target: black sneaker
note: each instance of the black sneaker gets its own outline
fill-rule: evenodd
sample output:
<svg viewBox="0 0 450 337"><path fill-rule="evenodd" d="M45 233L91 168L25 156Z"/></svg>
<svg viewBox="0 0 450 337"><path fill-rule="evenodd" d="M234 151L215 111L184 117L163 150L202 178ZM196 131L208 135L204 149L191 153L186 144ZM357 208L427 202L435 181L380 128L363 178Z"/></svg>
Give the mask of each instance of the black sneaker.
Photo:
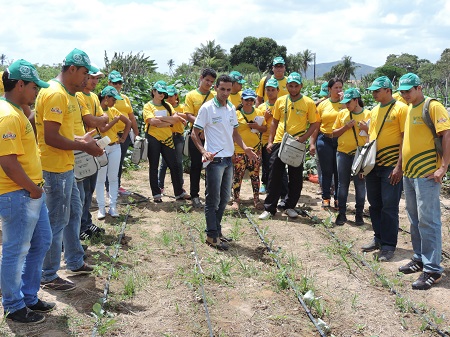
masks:
<svg viewBox="0 0 450 337"><path fill-rule="evenodd" d="M339 226L340 226L344 225L347 221L346 215L343 213L339 213L335 221L335 224Z"/></svg>
<svg viewBox="0 0 450 337"><path fill-rule="evenodd" d="M76 286L73 282L57 277L57 278L51 281L47 282L41 282L41 285L43 289L50 289L52 290L66 292L74 290Z"/></svg>
<svg viewBox="0 0 450 337"><path fill-rule="evenodd" d="M220 240L219 238L213 238L207 237L206 240L206 244L218 250L225 251L229 249L228 245Z"/></svg>
<svg viewBox="0 0 450 337"><path fill-rule="evenodd" d="M86 230L80 233L80 240L85 240L89 239L93 236L93 232L89 229Z"/></svg>
<svg viewBox="0 0 450 337"><path fill-rule="evenodd" d="M380 262L386 262L391 260L394 256L395 251L389 250L382 250L379 252L374 254L374 258L378 260Z"/></svg>
<svg viewBox="0 0 450 337"><path fill-rule="evenodd" d="M442 277L442 274L437 273L433 273L423 272L419 278L412 284L412 288L418 290L426 290L430 289L433 285L441 281Z"/></svg>
<svg viewBox="0 0 450 337"><path fill-rule="evenodd" d="M56 307L56 303L50 302L46 302L39 299L38 299L37 303L31 306L28 306L29 309L35 312L43 313L47 313L52 311Z"/></svg>
<svg viewBox="0 0 450 337"><path fill-rule="evenodd" d="M355 216L355 220L354 222L356 226L360 226L364 225L364 222L363 215L358 213Z"/></svg>
<svg viewBox="0 0 450 337"><path fill-rule="evenodd" d="M35 312L26 307L23 308L12 313L4 312L6 316L6 318L16 322L32 324L37 324L42 322L45 320L45 316L41 314Z"/></svg>
<svg viewBox="0 0 450 337"><path fill-rule="evenodd" d="M67 273L70 275L83 275L92 273L94 269L90 266L88 264L84 263L83 266L75 270L67 270Z"/></svg>
<svg viewBox="0 0 450 337"><path fill-rule="evenodd" d="M421 272L423 269L423 264L421 261L411 260L409 263L403 266L399 267L399 272L401 272L405 274L409 274L417 272Z"/></svg>
<svg viewBox="0 0 450 337"><path fill-rule="evenodd" d="M380 243L375 240L375 238L373 238L371 242L367 244L362 246L361 248L363 252L370 252L381 248L381 247Z"/></svg>
<svg viewBox="0 0 450 337"><path fill-rule="evenodd" d="M97 226L95 224L91 224L89 228L88 229L92 231L92 233L96 234L105 233L105 229Z"/></svg>
<svg viewBox="0 0 450 337"><path fill-rule="evenodd" d="M234 240L230 237L226 237L222 235L220 235L219 238L221 242L226 242L224 243L231 242Z"/></svg>

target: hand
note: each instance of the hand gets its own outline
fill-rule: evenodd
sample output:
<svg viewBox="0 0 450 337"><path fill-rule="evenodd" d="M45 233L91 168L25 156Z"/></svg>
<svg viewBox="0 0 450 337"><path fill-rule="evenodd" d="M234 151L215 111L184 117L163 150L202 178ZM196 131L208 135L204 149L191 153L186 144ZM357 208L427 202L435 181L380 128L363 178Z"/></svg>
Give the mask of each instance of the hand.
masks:
<svg viewBox="0 0 450 337"><path fill-rule="evenodd" d="M402 179L402 171L400 167L396 166L395 167L394 169L389 176L391 185L395 185L399 183Z"/></svg>
<svg viewBox="0 0 450 337"><path fill-rule="evenodd" d="M434 173L427 176L425 177L428 179L432 179L436 182L441 184L443 178L446 173L447 170L445 168L441 167L439 169L434 172Z"/></svg>
<svg viewBox="0 0 450 337"><path fill-rule="evenodd" d="M352 119L353 120L351 120L347 123L346 124L347 128L349 129L356 125L356 121Z"/></svg>
<svg viewBox="0 0 450 337"><path fill-rule="evenodd" d="M33 199L40 199L42 197L43 189L40 187L36 185L36 188L31 191L30 194L30 198Z"/></svg>
<svg viewBox="0 0 450 337"><path fill-rule="evenodd" d="M252 150L254 149L250 147L246 147L244 150L250 161L250 163L253 163L259 160L259 158L257 154Z"/></svg>
<svg viewBox="0 0 450 337"><path fill-rule="evenodd" d="M316 154L316 148L314 144L310 144L309 149L310 155L313 156Z"/></svg>
<svg viewBox="0 0 450 337"><path fill-rule="evenodd" d="M206 151L202 154L202 161L204 162L209 161L213 161L214 157L214 153L213 153Z"/></svg>
<svg viewBox="0 0 450 337"><path fill-rule="evenodd" d="M259 125L258 123L251 121L253 122L248 122L247 125L252 129L256 129Z"/></svg>
<svg viewBox="0 0 450 337"><path fill-rule="evenodd" d="M267 152L270 153L272 152L273 143L271 143L269 142L266 147Z"/></svg>
<svg viewBox="0 0 450 337"><path fill-rule="evenodd" d="M368 127L366 122L364 121L360 121L358 124L359 129L363 131L368 132Z"/></svg>
<svg viewBox="0 0 450 337"><path fill-rule="evenodd" d="M271 118L272 116L271 110L269 109L270 108L266 109L264 116L265 120L267 120Z"/></svg>
<svg viewBox="0 0 450 337"><path fill-rule="evenodd" d="M105 127L109 121L109 116L107 114L103 114L100 118L101 118L101 124L100 122L101 126L100 124L101 127Z"/></svg>
<svg viewBox="0 0 450 337"><path fill-rule="evenodd" d="M77 141L79 141L84 144L83 148L83 152L84 151L93 156L98 156L102 155L104 151L97 145L96 140L91 136L97 132L95 129L87 133L82 137Z"/></svg>

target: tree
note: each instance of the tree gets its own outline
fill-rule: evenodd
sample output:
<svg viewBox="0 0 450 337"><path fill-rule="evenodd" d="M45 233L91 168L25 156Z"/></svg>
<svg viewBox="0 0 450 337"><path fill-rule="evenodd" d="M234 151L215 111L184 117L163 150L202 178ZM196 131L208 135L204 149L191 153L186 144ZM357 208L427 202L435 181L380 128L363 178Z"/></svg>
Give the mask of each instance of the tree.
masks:
<svg viewBox="0 0 450 337"><path fill-rule="evenodd" d="M356 79L355 72L356 68L359 68L355 64L352 60L351 56L344 56L341 62L331 68L330 72L325 73L322 77L326 80L332 79L330 78L336 77L340 78L344 81L348 81L352 76Z"/></svg>
<svg viewBox="0 0 450 337"><path fill-rule="evenodd" d="M427 60L419 60L418 56L409 54L407 53L403 53L400 55L390 54L387 58L385 63L386 67L388 65L403 69L403 74L410 72L416 73L419 68L420 64L420 61L423 62Z"/></svg>
<svg viewBox="0 0 450 337"><path fill-rule="evenodd" d="M167 64L169 67L169 72L171 75L172 77L173 75L173 68L175 65L175 63L173 59L169 59L167 63Z"/></svg>
<svg viewBox="0 0 450 337"><path fill-rule="evenodd" d="M5 63L7 58L5 54L1 54L0 56L0 60L2 67Z"/></svg>
<svg viewBox="0 0 450 337"><path fill-rule="evenodd" d="M195 50L191 55L193 65L201 67L210 67L219 70L225 70L228 66L228 57L225 49L223 49L220 45L215 43L215 39L211 41L207 41L206 44L201 44L199 48L198 46Z"/></svg>
<svg viewBox="0 0 450 337"><path fill-rule="evenodd" d="M405 70L396 66L392 65L384 65L380 67L379 67L374 70L374 75L375 73L376 77L386 76L394 83L403 75L405 74Z"/></svg>
<svg viewBox="0 0 450 337"><path fill-rule="evenodd" d="M244 38L241 42L230 49L230 64L233 66L243 63L247 63L252 64L258 68L262 72L272 68L273 57L280 56L287 60L286 54L287 50L285 46L279 46L274 39L265 37L261 38L249 37Z"/></svg>

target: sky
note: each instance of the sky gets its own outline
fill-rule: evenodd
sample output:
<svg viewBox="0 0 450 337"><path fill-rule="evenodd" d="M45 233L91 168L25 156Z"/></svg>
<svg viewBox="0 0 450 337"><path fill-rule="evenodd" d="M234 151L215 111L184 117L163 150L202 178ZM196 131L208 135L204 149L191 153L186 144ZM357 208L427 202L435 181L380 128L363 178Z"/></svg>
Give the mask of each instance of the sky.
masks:
<svg viewBox="0 0 450 337"><path fill-rule="evenodd" d="M173 59L176 66L189 62L190 56L197 47L209 40L213 40L227 51L248 36L273 38L279 45L286 46L288 55L309 49L316 54L316 63L339 61L345 54L351 56L353 61L376 67L384 64L388 55L406 53L436 62L445 48L450 48L450 0L345 0L341 1L323 0L227 0L223 1L209 0L138 0L134 1L120 0L19 0L9 1L3 0L0 30L0 54L5 54L9 61L23 58L33 63L53 65L61 62L74 47L84 50L96 65L103 67L105 51L111 59L115 52L134 53L142 52L156 62L159 73L169 72L168 60Z"/></svg>

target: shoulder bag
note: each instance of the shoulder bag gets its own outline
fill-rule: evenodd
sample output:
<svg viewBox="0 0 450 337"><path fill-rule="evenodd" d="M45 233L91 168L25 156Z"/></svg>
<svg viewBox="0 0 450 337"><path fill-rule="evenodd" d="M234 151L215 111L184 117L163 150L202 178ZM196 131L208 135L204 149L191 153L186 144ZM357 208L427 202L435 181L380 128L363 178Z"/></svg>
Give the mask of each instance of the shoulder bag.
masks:
<svg viewBox="0 0 450 337"><path fill-rule="evenodd" d="M427 97L426 99L423 107L422 118L424 122L429 128L433 135L433 138L436 151L441 157L443 156L442 139L442 138L437 135L436 131L435 126L432 120L429 111L430 102L437 99Z"/></svg>

